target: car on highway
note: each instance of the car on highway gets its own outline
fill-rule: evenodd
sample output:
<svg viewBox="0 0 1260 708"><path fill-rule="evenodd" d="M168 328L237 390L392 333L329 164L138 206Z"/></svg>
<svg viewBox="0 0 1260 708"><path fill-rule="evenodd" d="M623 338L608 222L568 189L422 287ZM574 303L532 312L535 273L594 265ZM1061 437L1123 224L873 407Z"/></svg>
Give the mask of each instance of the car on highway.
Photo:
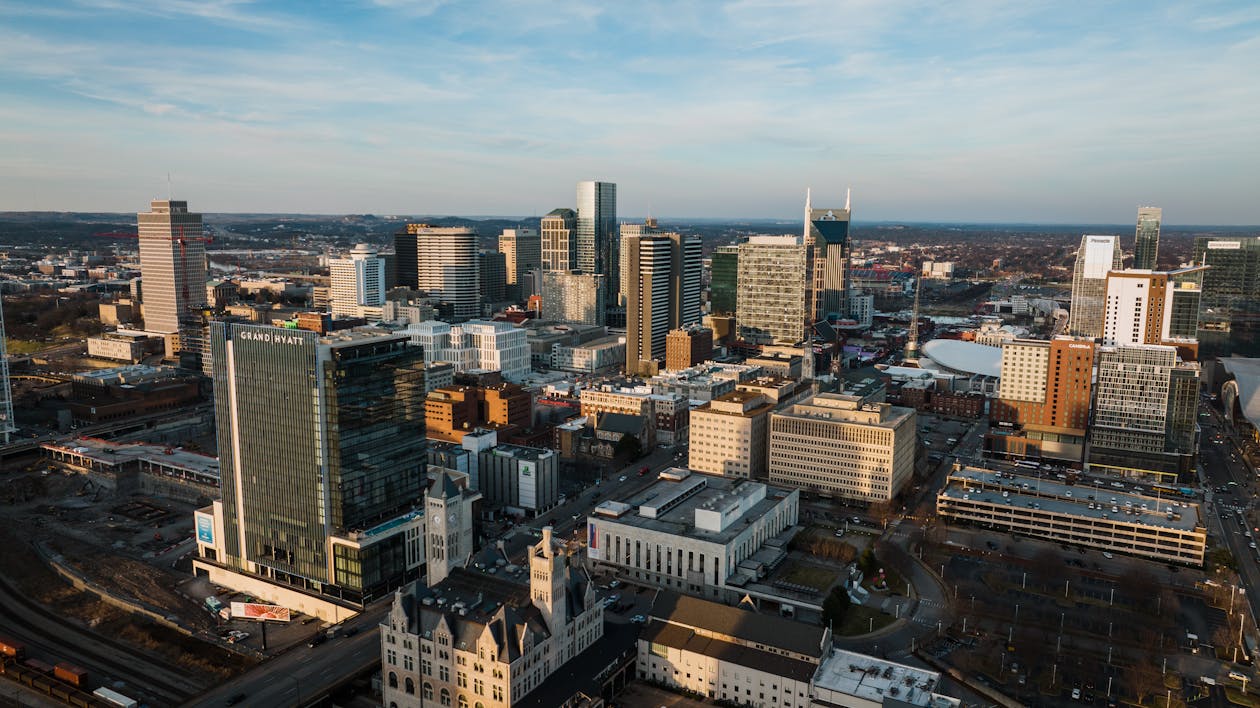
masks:
<svg viewBox="0 0 1260 708"><path fill-rule="evenodd" d="M236 705L244 701L247 697L245 693L236 693L227 699L226 704L229 706Z"/></svg>
<svg viewBox="0 0 1260 708"><path fill-rule="evenodd" d="M618 481L620 482L624 482L627 480L627 476L623 475L619 477Z"/></svg>
<svg viewBox="0 0 1260 708"><path fill-rule="evenodd" d="M1114 559L1114 555L1112 553L1104 551L1102 554L1104 558L1110 559Z"/></svg>
<svg viewBox="0 0 1260 708"><path fill-rule="evenodd" d="M313 648L318 646L326 642L327 638L325 634L321 633L313 636L307 643L307 647Z"/></svg>

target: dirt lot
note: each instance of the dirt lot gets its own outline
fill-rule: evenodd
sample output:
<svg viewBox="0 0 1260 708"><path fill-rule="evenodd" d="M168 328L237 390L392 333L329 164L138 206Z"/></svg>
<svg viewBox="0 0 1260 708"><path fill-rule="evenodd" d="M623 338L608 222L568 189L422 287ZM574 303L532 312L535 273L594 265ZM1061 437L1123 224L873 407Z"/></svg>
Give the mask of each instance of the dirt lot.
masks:
<svg viewBox="0 0 1260 708"><path fill-rule="evenodd" d="M189 636L102 602L95 594L76 590L50 569L31 544L38 540L47 552L61 555L64 563L114 594L143 600L168 616L175 615L190 629L212 631L215 622L199 605L174 589L185 576L140 560L151 551L153 529L111 513L118 500L96 497L90 491L78 497L86 478L56 475L40 476L41 464L24 473L0 475L6 495L0 497L0 569L24 593L56 612L74 618L104 635L120 639L213 680L222 680L251 666L255 660Z"/></svg>

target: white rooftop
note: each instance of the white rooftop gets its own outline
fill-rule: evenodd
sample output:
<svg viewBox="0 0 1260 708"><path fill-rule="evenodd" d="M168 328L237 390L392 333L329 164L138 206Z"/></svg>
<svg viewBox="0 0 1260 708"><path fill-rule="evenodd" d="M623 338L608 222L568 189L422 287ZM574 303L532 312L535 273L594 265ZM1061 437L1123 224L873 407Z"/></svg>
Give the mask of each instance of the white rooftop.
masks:
<svg viewBox="0 0 1260 708"><path fill-rule="evenodd" d="M960 700L933 693L940 681L940 673L889 661L858 653L833 648L820 665L813 682L816 688L852 696L882 705L887 697L909 705L933 708L952 708L960 705Z"/></svg>

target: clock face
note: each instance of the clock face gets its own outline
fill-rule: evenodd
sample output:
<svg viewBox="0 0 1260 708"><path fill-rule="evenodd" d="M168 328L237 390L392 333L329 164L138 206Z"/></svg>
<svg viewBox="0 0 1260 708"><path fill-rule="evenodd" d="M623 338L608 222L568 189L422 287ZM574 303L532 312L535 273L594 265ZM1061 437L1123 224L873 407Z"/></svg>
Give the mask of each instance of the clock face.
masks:
<svg viewBox="0 0 1260 708"><path fill-rule="evenodd" d="M455 523L457 518L455 513L453 512L449 514L448 519L450 523Z"/></svg>

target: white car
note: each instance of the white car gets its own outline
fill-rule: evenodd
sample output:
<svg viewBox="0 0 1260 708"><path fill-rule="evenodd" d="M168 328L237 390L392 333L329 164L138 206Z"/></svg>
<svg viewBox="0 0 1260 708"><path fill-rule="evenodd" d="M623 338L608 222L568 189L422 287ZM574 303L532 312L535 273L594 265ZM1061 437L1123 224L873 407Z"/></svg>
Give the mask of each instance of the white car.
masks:
<svg viewBox="0 0 1260 708"><path fill-rule="evenodd" d="M1071 692L1071 696L1073 700L1080 700L1081 696L1081 690L1078 688L1073 688Z"/></svg>
<svg viewBox="0 0 1260 708"><path fill-rule="evenodd" d="M618 481L621 482L625 482L627 479L628 478L624 475L623 475L619 477Z"/></svg>
<svg viewBox="0 0 1260 708"><path fill-rule="evenodd" d="M1114 558L1114 555L1109 552L1104 551L1102 555L1103 555L1104 558L1110 559Z"/></svg>

